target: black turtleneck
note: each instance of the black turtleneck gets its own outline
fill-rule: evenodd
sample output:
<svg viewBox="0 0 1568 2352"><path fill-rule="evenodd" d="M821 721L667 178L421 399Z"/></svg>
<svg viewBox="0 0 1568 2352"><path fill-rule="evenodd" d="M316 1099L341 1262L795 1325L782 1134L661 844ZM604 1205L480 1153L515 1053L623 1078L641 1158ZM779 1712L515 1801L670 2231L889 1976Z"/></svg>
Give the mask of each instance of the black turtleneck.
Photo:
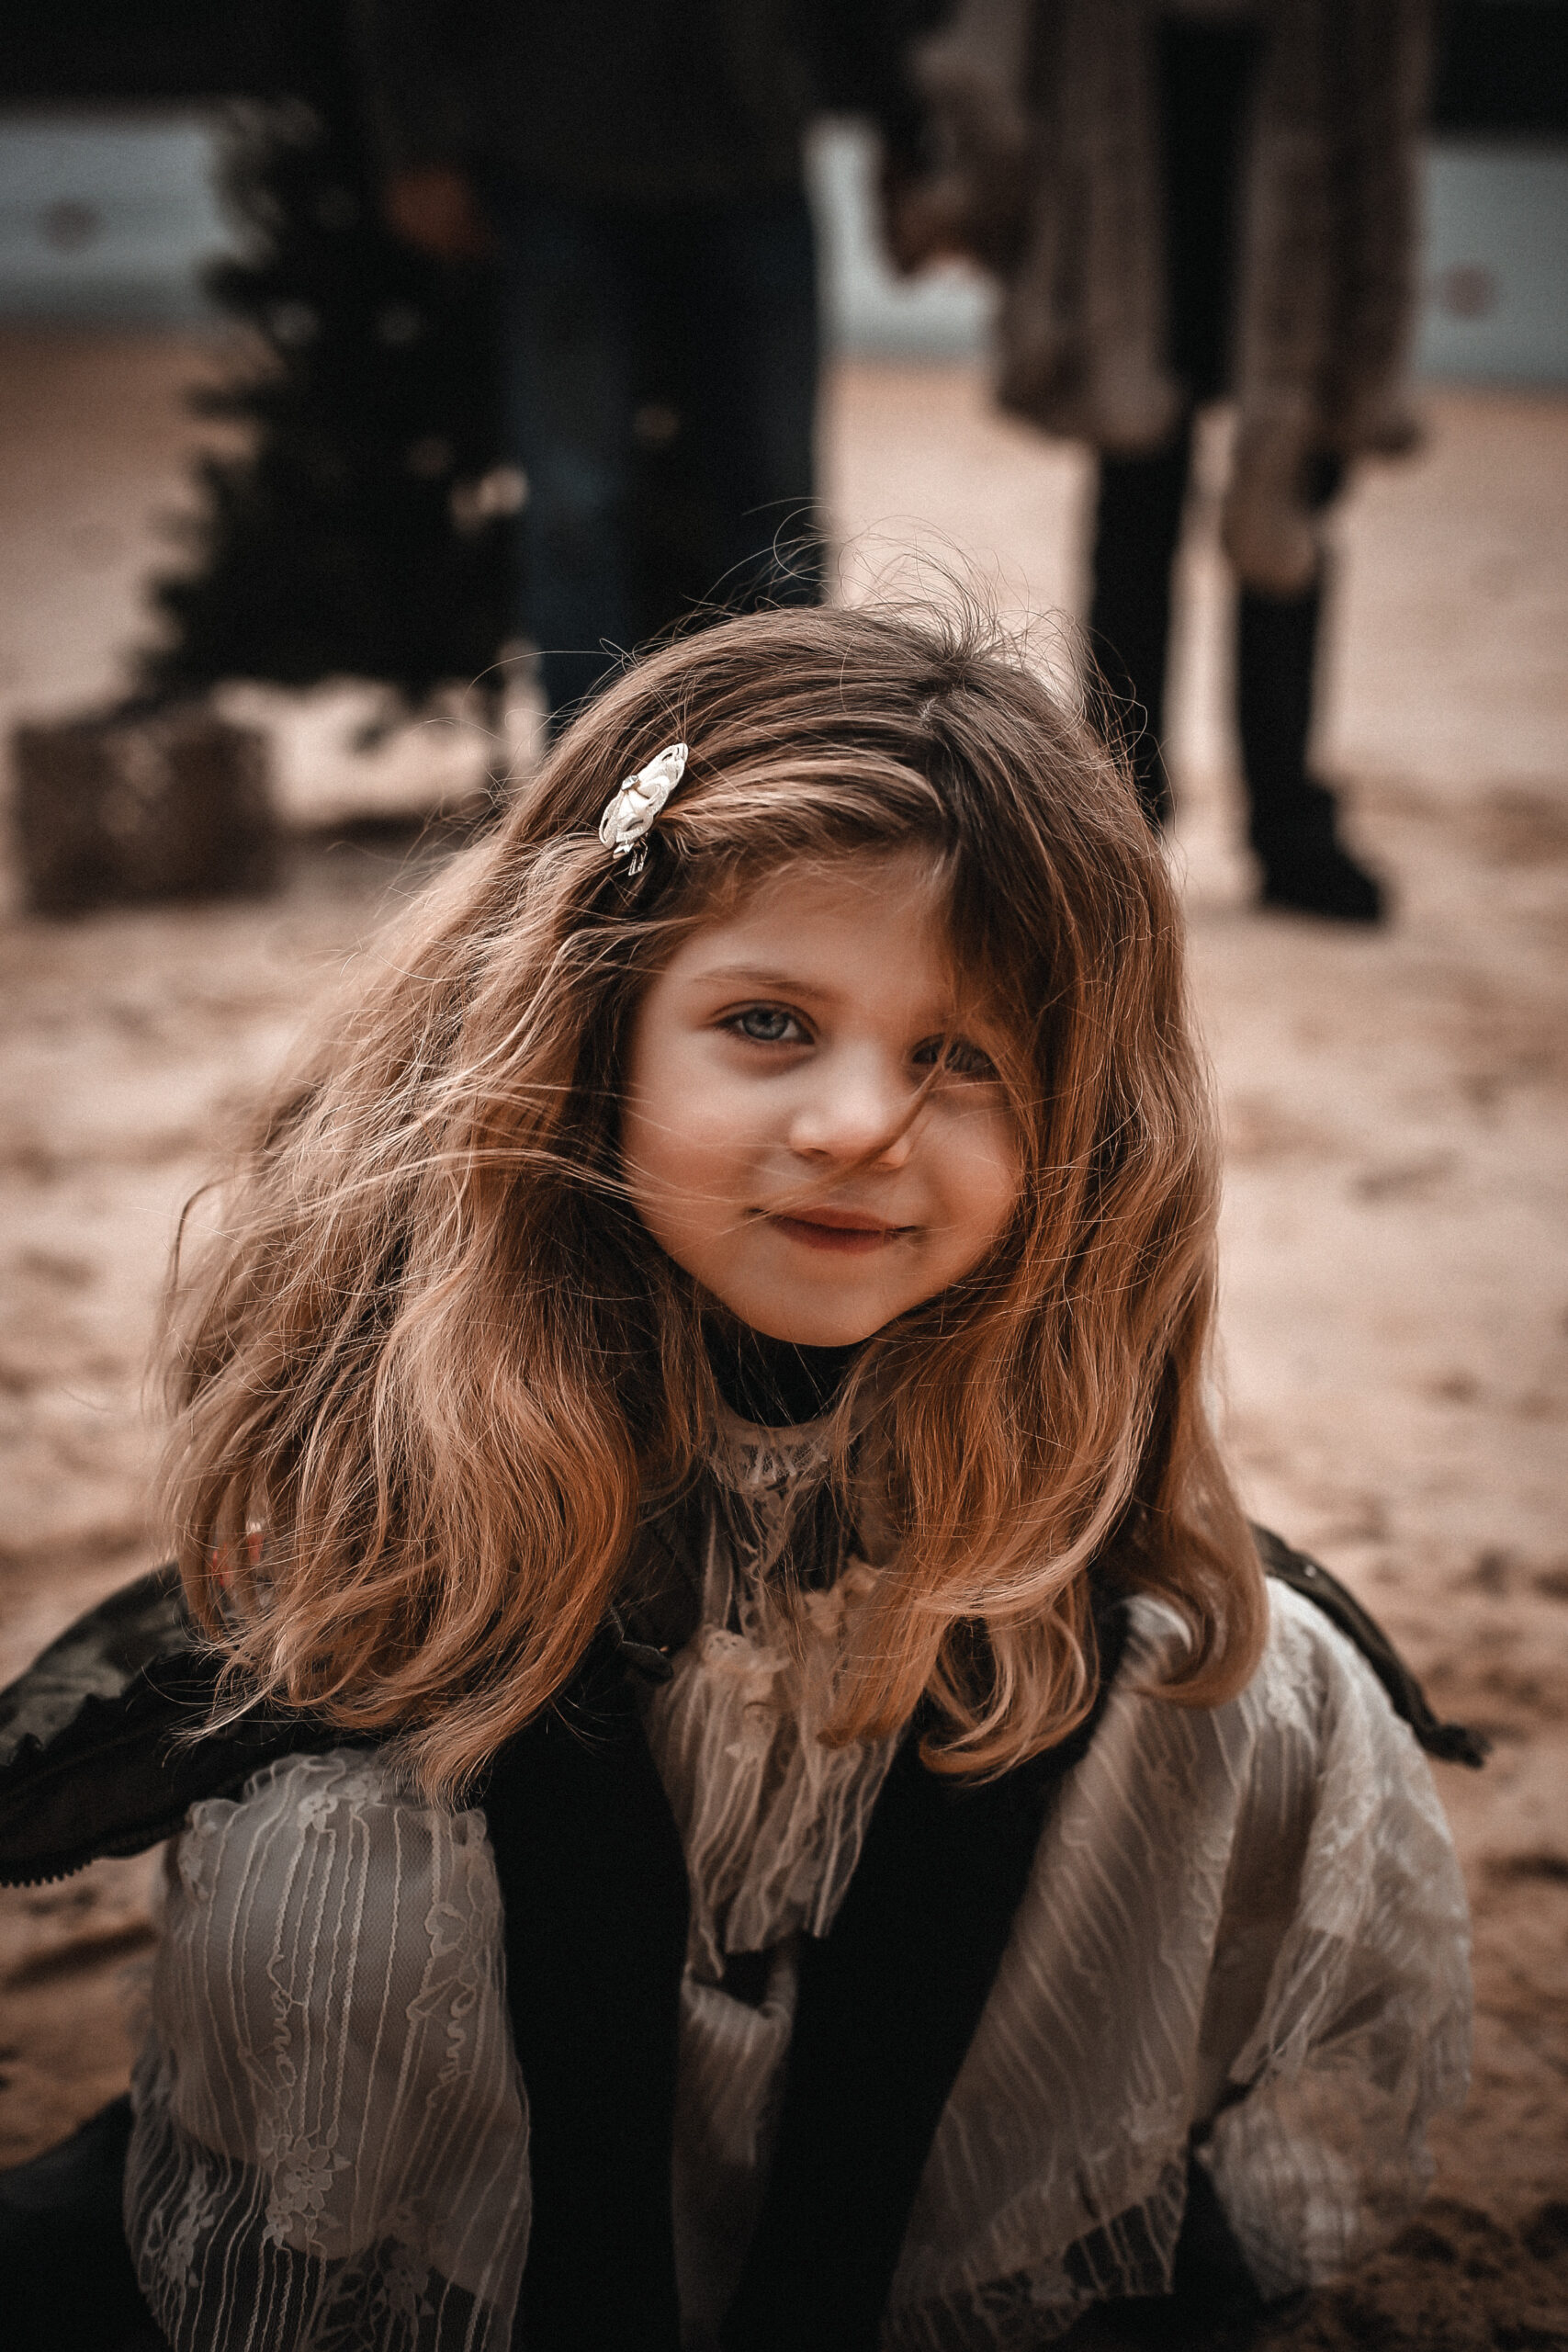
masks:
<svg viewBox="0 0 1568 2352"><path fill-rule="evenodd" d="M743 1419L763 1427L783 1428L815 1419L829 1411L861 1351L859 1344L838 1348L808 1347L770 1338L737 1322L705 1327L705 1340L716 1383L726 1404Z"/></svg>

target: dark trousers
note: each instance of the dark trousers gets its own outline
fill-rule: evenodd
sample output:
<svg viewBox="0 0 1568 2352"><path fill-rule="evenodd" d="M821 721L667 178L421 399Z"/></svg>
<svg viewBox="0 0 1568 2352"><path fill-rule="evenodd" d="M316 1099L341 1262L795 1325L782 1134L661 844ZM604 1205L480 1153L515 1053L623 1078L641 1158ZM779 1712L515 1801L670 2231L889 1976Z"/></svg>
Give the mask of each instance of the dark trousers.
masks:
<svg viewBox="0 0 1568 2352"><path fill-rule="evenodd" d="M1219 397L1229 386L1237 230L1237 190L1258 35L1247 27L1168 23L1160 28L1160 85L1171 360L1194 402ZM1091 639L1107 682L1126 713L1135 779L1151 820L1168 822L1172 801L1162 753L1174 560L1182 526L1193 438L1190 417L1173 445L1148 457L1102 458L1094 525ZM1301 597L1281 600L1242 588L1237 620L1238 722L1252 844L1267 865L1331 822L1331 802L1305 773L1324 587L1321 580ZM1325 507L1339 488L1342 466L1325 456L1304 488L1310 503Z"/></svg>
<svg viewBox="0 0 1568 2352"><path fill-rule="evenodd" d="M1145 808L1156 825L1169 820L1172 800L1162 753L1174 560L1180 532L1193 438L1190 423L1174 447L1146 458L1102 459L1095 522L1094 589L1090 617L1091 639L1108 683L1126 714L1134 776ZM1300 835L1328 821L1321 793L1305 771L1325 587L1321 579L1300 598L1278 599L1244 587L1238 597L1236 653L1237 716L1251 844L1264 861L1291 854ZM1326 460L1310 489L1316 505L1326 505L1337 487L1341 469Z"/></svg>
<svg viewBox="0 0 1568 2352"><path fill-rule="evenodd" d="M814 506L814 435L818 350L814 235L804 195L651 210L582 203L528 190L491 191L502 242L506 288L505 351L511 443L527 486L520 529L520 625L540 648L546 702L557 720L618 667L621 654L694 610L742 611L761 604L818 601L822 554Z"/></svg>

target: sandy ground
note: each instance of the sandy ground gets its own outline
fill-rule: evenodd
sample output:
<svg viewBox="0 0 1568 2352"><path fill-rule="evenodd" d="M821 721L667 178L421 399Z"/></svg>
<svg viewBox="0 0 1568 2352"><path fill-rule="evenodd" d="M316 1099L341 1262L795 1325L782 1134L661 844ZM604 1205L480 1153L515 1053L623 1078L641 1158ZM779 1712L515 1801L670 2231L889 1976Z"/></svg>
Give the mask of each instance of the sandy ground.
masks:
<svg viewBox="0 0 1568 2352"><path fill-rule="evenodd" d="M1354 836L1396 887L1398 922L1374 937L1255 912L1235 833L1233 750L1224 720L1225 596L1207 485L1196 502L1175 737L1196 989L1229 1127L1224 1329L1231 1440L1251 1508L1345 1575L1406 1647L1442 1712L1483 1727L1496 1746L1483 1774L1438 1767L1475 1906L1478 2007L1476 2087L1465 2116L1438 2127L1437 2201L1395 2248L1293 2324L1289 2345L1568 2346L1568 1542L1562 1516L1568 1347L1568 403L1450 391L1432 398L1425 453L1365 479L1345 507L1320 760L1348 789ZM258 907L107 915L64 927L14 918L0 932L0 1672L11 1672L79 1608L155 1557L141 1493L152 1444L139 1384L176 1208L198 1179L227 1110L265 1073L419 867L399 850L317 837L299 842L282 895ZM204 345L0 335L0 516L8 562L0 601L0 720L68 707L110 685L190 443L177 393L213 356ZM852 594L910 544L976 567L1006 608L1071 609L1079 598L1086 466L989 414L972 371L860 367L834 380L826 416L828 458ZM124 2082L150 1941L151 1863L125 1862L0 1903L0 2163L46 2145ZM291 799L303 807L318 772L295 746ZM401 754L434 770L450 752L412 738Z"/></svg>

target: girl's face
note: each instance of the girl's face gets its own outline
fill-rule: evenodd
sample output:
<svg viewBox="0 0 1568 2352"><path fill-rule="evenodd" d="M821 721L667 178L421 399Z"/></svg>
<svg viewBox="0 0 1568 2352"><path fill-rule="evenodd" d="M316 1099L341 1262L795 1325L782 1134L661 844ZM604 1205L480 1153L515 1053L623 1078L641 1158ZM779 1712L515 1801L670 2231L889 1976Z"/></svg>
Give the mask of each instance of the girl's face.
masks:
<svg viewBox="0 0 1568 2352"><path fill-rule="evenodd" d="M961 1020L945 921L926 858L914 849L781 868L734 910L693 932L644 994L631 1029L622 1122L623 1170L641 1221L671 1259L749 1327L802 1346L855 1343L971 1272L1006 1227L1020 1192L1021 1151L1017 1125L988 1051L998 1043L995 1020L968 1012Z"/></svg>

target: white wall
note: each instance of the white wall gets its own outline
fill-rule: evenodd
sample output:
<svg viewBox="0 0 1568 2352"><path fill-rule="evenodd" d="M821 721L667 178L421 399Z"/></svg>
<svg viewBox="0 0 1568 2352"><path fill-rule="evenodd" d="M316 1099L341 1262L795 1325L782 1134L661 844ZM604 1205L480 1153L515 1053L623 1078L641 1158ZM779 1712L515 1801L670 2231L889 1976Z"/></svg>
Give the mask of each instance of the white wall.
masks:
<svg viewBox="0 0 1568 2352"><path fill-rule="evenodd" d="M0 115L0 315L21 317L175 323L198 319L205 307L196 273L201 259L223 248L226 230L209 183L210 136L202 119L187 115L99 119Z"/></svg>
<svg viewBox="0 0 1568 2352"><path fill-rule="evenodd" d="M1417 346L1417 367L1430 377L1520 382L1568 381L1568 148L1521 141L1510 144L1453 140L1433 148L1427 187L1426 296Z"/></svg>
<svg viewBox="0 0 1568 2352"><path fill-rule="evenodd" d="M0 316L148 322L194 322L204 313L197 266L223 244L224 228L208 180L209 128L195 115L83 118L0 115ZM1416 355L1423 374L1495 382L1568 383L1568 149L1544 143L1443 141L1430 150L1424 306ZM853 124L826 123L810 141L810 177L823 233L824 297L830 340L840 351L921 357L963 356L983 350L994 298L979 274L953 264L904 282L886 270L875 241L873 142Z"/></svg>

